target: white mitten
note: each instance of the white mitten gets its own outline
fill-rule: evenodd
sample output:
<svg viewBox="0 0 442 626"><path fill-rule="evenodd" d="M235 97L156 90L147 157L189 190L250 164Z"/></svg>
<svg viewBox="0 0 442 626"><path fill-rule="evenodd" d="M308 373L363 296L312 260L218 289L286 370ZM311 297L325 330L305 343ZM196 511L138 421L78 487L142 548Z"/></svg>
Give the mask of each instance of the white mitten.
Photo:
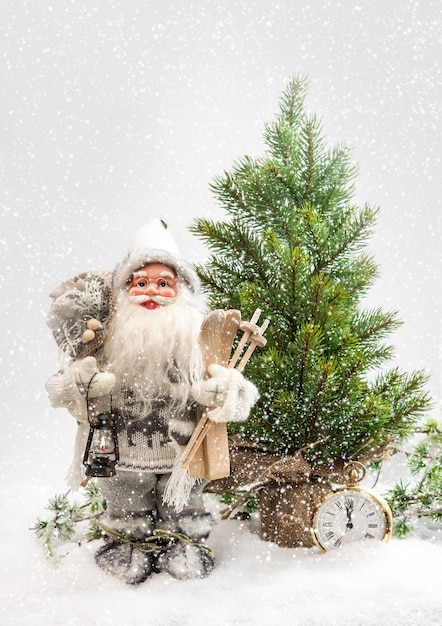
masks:
<svg viewBox="0 0 442 626"><path fill-rule="evenodd" d="M69 368L69 373L73 378L80 392L84 395L87 393L89 398L95 398L109 394L112 390L115 384L115 378L114 374L107 372L99 372L96 360L93 356L89 356L72 363Z"/></svg>
<svg viewBox="0 0 442 626"><path fill-rule="evenodd" d="M229 386L230 376L230 370L220 365L213 363L208 368L209 378L193 385L191 389L191 394L194 400L203 406L210 408L218 407L222 405L226 398Z"/></svg>
<svg viewBox="0 0 442 626"><path fill-rule="evenodd" d="M235 369L227 369L229 378L227 390L223 404L210 411L209 416L212 421L223 423L245 421L248 417L251 409L257 401L259 397L258 391L254 384L246 379L240 372Z"/></svg>
<svg viewBox="0 0 442 626"><path fill-rule="evenodd" d="M192 386L191 394L194 399L202 405L211 409L209 416L211 420L218 422L241 421L246 420L252 407L258 399L259 395L255 385L246 379L239 371L212 363L208 368L210 378Z"/></svg>

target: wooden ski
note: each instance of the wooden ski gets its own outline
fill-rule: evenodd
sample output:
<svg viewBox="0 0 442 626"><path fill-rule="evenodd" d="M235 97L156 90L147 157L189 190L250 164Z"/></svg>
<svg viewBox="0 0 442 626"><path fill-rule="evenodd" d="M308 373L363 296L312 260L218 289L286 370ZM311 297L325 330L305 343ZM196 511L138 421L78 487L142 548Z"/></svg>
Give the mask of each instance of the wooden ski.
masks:
<svg viewBox="0 0 442 626"><path fill-rule="evenodd" d="M257 346L263 347L267 342L263 335L270 321L266 319L260 328L256 323L260 316L261 312L258 308L249 322L243 322L239 311L233 309L227 311L217 310L210 313L203 322L200 334L200 340L206 371L210 364L216 363L232 369L239 363L236 369L241 372ZM212 480L230 475L230 464L228 444L227 427L225 423L217 423L210 420L210 409L202 408L195 430L185 449L181 459L182 466L188 470L191 477ZM243 334L232 356L229 360L234 340L239 329ZM248 343L249 345L241 358L241 356Z"/></svg>

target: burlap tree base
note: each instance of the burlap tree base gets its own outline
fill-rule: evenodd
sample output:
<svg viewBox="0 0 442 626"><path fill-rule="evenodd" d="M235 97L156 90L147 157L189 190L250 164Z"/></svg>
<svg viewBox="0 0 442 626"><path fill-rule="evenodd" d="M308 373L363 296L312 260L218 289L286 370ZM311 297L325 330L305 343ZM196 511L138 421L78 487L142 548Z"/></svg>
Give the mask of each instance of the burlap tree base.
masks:
<svg viewBox="0 0 442 626"><path fill-rule="evenodd" d="M209 487L213 490L225 490L243 488L256 485L255 493L259 504L262 538L284 547L310 547L314 545L310 529L314 510L331 487L330 482L341 477L341 469L334 464L320 473L314 472L308 462L305 461L300 453L290 456L281 457L264 446L233 436L230 441L231 473L230 477L212 482Z"/></svg>
<svg viewBox="0 0 442 626"><path fill-rule="evenodd" d="M258 498L261 522L261 530L262 538L275 543L283 547L311 547L313 543L310 527L315 508L330 489L330 485L326 483L305 482L299 483L290 483L280 484L272 481L259 491Z"/></svg>

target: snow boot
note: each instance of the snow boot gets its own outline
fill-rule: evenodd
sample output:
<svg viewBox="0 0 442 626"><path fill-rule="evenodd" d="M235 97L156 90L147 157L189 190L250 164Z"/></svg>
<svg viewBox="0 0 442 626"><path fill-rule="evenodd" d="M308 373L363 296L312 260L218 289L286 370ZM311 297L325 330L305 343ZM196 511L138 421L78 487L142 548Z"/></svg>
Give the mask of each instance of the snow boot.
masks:
<svg viewBox="0 0 442 626"><path fill-rule="evenodd" d="M211 549L205 546L205 542L214 524L212 516L208 513L203 514L183 515L177 521L161 521L157 523L158 530L164 530L184 536L182 541L177 536L176 543L157 556L155 566L156 572L166 572L173 577L180 580L203 578L207 577L214 568L214 559Z"/></svg>
<svg viewBox="0 0 442 626"><path fill-rule="evenodd" d="M95 553L95 561L101 569L129 584L135 585L145 581L153 571L153 554L140 549L134 544L143 542L146 537L152 534L154 524L152 515L144 515L142 516L132 516L128 518L109 518L103 521L103 525L109 530L109 534L105 538L105 544ZM124 540L118 537L123 536Z"/></svg>

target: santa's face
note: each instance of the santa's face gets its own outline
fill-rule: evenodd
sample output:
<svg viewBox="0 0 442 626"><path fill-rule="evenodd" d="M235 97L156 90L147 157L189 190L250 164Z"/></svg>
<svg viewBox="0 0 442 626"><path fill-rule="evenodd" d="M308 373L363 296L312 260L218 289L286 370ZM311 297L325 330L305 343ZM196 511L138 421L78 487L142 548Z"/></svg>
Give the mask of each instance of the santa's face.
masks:
<svg viewBox="0 0 442 626"><path fill-rule="evenodd" d="M127 288L117 292L115 314L112 321L112 329L104 344L103 359L116 377L115 395L128 388L147 406L160 396L169 396L184 407L192 382L201 379L204 367L198 338L203 317L206 311L203 295L191 291L170 266L156 262L147 264L134 273ZM124 397L115 402L125 402Z"/></svg>
<svg viewBox="0 0 442 626"><path fill-rule="evenodd" d="M132 300L145 308L150 310L173 303L177 294L177 277L175 271L167 265L160 263L151 263L134 272L128 291L129 295Z"/></svg>

